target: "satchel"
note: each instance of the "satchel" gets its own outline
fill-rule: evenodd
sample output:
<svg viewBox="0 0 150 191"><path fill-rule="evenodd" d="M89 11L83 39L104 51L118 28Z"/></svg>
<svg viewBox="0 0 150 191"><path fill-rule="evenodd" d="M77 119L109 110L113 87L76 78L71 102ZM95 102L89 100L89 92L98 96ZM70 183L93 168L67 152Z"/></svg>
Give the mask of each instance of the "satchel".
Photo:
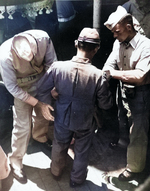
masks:
<svg viewBox="0 0 150 191"><path fill-rule="evenodd" d="M9 164L8 159L1 146L0 147L0 180L3 179L7 178L10 172L10 168Z"/></svg>

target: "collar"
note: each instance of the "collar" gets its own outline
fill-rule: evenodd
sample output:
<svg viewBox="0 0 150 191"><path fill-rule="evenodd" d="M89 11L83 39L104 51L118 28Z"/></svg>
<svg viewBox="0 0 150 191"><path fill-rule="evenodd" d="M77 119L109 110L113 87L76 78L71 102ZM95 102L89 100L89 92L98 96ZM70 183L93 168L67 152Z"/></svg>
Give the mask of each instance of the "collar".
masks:
<svg viewBox="0 0 150 191"><path fill-rule="evenodd" d="M73 62L78 62L84 64L92 64L91 60L87 58L81 58L77 56L74 56L72 59Z"/></svg>
<svg viewBox="0 0 150 191"><path fill-rule="evenodd" d="M127 49L129 46L133 46L131 47L135 49L140 37L140 35L138 32L131 40L129 43L124 42L120 43L126 46Z"/></svg>

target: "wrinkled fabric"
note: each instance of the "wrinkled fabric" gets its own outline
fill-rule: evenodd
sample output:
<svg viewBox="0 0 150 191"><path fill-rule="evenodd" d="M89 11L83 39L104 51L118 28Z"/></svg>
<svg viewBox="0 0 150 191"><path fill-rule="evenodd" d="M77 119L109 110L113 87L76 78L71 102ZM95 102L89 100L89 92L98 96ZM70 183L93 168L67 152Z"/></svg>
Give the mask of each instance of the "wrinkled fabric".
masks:
<svg viewBox="0 0 150 191"><path fill-rule="evenodd" d="M130 141L129 145L127 149L127 167L132 170L130 171L136 172L140 172L144 169L146 160L147 149L148 141L149 120L150 106L150 90L149 92L150 85L147 85L147 88L146 86L142 86L145 88L142 90L141 91L142 87L141 85L140 89L141 87L140 91L137 87L134 98L127 96L127 102L128 102L131 113L132 119L132 125L130 129Z"/></svg>
<svg viewBox="0 0 150 191"><path fill-rule="evenodd" d="M123 89L123 85L121 84L122 91L121 99L118 106L122 111L126 108L129 110L132 122L130 129L129 138L130 138L130 142L127 149L127 167L133 172L140 172L144 169L146 157L148 140L149 119L150 107L150 90L149 92L150 84L150 79L149 75L150 71L150 40L141 34L137 33L134 37L129 43L130 44L121 43L117 40L115 41L112 52L108 58L102 70L118 69L119 70L133 70L133 74L137 70L141 70L145 72L145 75L142 82L136 86L127 86L128 88ZM119 113L120 120L124 120L120 114ZM121 107L122 102L125 108Z"/></svg>
<svg viewBox="0 0 150 191"><path fill-rule="evenodd" d="M110 92L108 90L108 83L102 74L102 71L98 69L90 64L79 63L72 61L67 61L65 62L55 62L49 69L44 76L39 82L38 86L39 88L39 92L38 96L41 101L44 101L46 96L47 96L53 87L55 87L58 94L58 98L56 102L55 117L55 124L61 124L68 127L66 128L70 130L74 130L85 129L89 129L93 123L93 118L95 106L96 103L100 108L107 109L112 106L112 100Z"/></svg>
<svg viewBox="0 0 150 191"><path fill-rule="evenodd" d="M23 33L24 35L30 35L35 39L37 47L37 51L32 61L35 63L31 63L18 57L17 57L12 47L12 42L13 38L10 39L3 43L0 48L1 54L0 61L2 78L7 89L14 97L13 117L14 117L13 125L14 127L12 133L12 141L11 139L12 152L9 156L10 162L14 169L22 169L23 167L22 161L28 145L31 134L32 129L32 135L34 139L40 142L46 142L48 138L48 131L49 121L45 120L42 114L37 111L31 103L27 103L28 97L35 99L37 92L37 83L52 63L57 60L56 54L51 40L47 33L41 30L30 30ZM34 69L36 68L39 69L40 73Z"/></svg>
<svg viewBox="0 0 150 191"><path fill-rule="evenodd" d="M150 82L149 74L150 64L150 39L149 39L144 36L137 33L134 37L129 43L130 44L121 43L117 40L114 42L113 49L106 62L103 68L103 70L119 69L120 70L133 70L133 74L135 69L140 70L141 70L145 72L144 80L138 85L140 85L149 84Z"/></svg>
<svg viewBox="0 0 150 191"><path fill-rule="evenodd" d="M1 56L0 60L1 72L2 78L6 87L11 94L15 97L24 101L29 97L28 90L31 86L35 85L36 87L36 83L43 74L41 70L40 74L32 68L32 66L29 62L19 58L16 55L11 49L12 42L13 38L11 38L3 43L0 48ZM36 66L40 69L42 66L43 68L43 72L45 72L52 63L57 60L56 54L54 49L53 44L48 35L44 31L38 30L30 30L23 33L24 35L25 33L29 34L35 38L37 43L38 49L37 53L34 57L33 61L34 61ZM24 81L24 83L20 83L16 80L20 79L24 79L23 78L35 76L36 75L37 75L35 79ZM25 87L23 91L22 87Z"/></svg>
<svg viewBox="0 0 150 191"><path fill-rule="evenodd" d="M39 82L38 86L39 90L38 96L41 101L44 101L49 94L51 90L55 87L58 97L56 101L54 114L55 118L54 125L54 138L52 151L52 155L51 172L56 176L61 175L64 168L66 164L67 151L73 136L75 137L75 141L74 148L75 156L71 173L71 180L77 183L82 183L86 178L87 174L87 170L89 151L93 135L95 128L95 121L94 117L95 107L97 104L100 108L107 109L112 106L112 98L108 88L108 83L103 74L102 71L91 65L89 59L85 59L79 58L76 55L72 60L63 62L59 61L52 64L52 65L43 77Z"/></svg>
<svg viewBox="0 0 150 191"><path fill-rule="evenodd" d="M42 114L35 110L34 110L32 106L20 100L15 98L14 100L13 115L13 119L14 119L13 123L12 140L11 142L12 152L9 156L10 162L14 169L22 169L23 167L22 161L23 159L24 154L25 155L31 134L32 134L33 139L34 139L40 142L46 142L48 138L47 132L48 134L49 121L46 120L42 115Z"/></svg>

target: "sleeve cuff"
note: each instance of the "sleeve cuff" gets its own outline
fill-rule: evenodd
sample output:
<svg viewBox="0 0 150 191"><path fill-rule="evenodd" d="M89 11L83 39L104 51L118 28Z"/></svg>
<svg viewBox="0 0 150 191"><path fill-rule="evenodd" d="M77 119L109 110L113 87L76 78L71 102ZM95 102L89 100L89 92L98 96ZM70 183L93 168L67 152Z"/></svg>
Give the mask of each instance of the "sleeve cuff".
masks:
<svg viewBox="0 0 150 191"><path fill-rule="evenodd" d="M33 106L35 106L37 104L38 100L35 98L31 96L30 95L27 99L26 101L25 99L25 102Z"/></svg>

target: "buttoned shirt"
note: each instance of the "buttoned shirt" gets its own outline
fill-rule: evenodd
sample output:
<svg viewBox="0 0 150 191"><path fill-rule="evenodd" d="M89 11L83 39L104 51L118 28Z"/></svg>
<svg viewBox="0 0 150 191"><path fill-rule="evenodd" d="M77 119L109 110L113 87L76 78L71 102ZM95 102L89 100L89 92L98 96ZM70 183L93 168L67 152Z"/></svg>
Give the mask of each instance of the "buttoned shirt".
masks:
<svg viewBox="0 0 150 191"><path fill-rule="evenodd" d="M139 8L139 6L136 2L135 0L131 0L127 2L122 6L127 10L127 12L133 15L139 23L140 25L140 27L137 28L139 31L141 26L142 30L143 29L144 32L147 37L150 38L150 21L149 23L150 17L150 4L147 5L147 6Z"/></svg>
<svg viewBox="0 0 150 191"><path fill-rule="evenodd" d="M144 71L145 75L146 73L147 75L150 68L150 39L149 39L142 35L138 33L137 33L131 41L127 44L124 42L121 43L117 40L115 41L113 46L113 50L107 60L103 68L103 70L117 69L122 70L134 70L139 70ZM146 81L143 81L144 85L146 83L150 83L150 81L144 82Z"/></svg>
<svg viewBox="0 0 150 191"><path fill-rule="evenodd" d="M39 90L38 92L38 96L41 101L46 100L46 95L48 95L53 87L55 87L58 94L58 99L56 100L55 119L55 124L58 124L65 128L72 130L84 129L88 129L92 127L93 123L93 119L95 108L96 102L100 108L107 109L112 106L112 98L108 88L108 83L104 76L102 75L102 71L98 69L92 65L89 59L84 59L76 56L71 60L62 62L62 61L57 62L53 63L46 73L38 83Z"/></svg>
<svg viewBox="0 0 150 191"><path fill-rule="evenodd" d="M12 47L12 44L13 38L10 39L6 41L1 45L0 50L1 55L0 58L1 74L5 85L9 92L15 97L22 100L22 101L26 101L30 96L28 92L28 90L31 86L36 85L36 83L42 75L49 67L53 62L57 60L56 54L54 49L53 44L50 38L46 32L39 30L30 30L23 33L24 34L30 35L35 39L37 46L37 50L32 61L30 62L22 59L18 57Z"/></svg>

